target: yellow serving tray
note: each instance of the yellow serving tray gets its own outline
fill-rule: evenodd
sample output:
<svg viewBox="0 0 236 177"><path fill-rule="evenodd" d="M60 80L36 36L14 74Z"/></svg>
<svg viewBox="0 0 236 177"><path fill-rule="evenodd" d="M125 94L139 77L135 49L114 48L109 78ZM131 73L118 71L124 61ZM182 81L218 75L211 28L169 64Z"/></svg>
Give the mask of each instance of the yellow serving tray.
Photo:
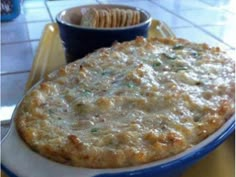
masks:
<svg viewBox="0 0 236 177"><path fill-rule="evenodd" d="M29 77L28 81L26 85L26 90L27 90L38 81L44 78L45 75L65 64L65 60L63 48L59 37L58 28L55 23L51 23L46 26L38 47ZM235 136L231 135L228 140L227 140L215 150L201 160L190 168L184 173L182 177L235 177ZM153 20L151 27L149 31L149 37L156 37L154 36L163 37L176 37L166 24L157 20ZM2 177L7 177L2 172L1 174Z"/></svg>

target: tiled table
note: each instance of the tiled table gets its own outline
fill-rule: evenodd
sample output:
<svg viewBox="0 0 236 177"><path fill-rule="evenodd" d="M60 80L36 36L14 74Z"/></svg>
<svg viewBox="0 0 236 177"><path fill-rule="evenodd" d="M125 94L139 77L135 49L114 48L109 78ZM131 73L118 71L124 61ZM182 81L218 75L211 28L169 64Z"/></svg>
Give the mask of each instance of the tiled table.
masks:
<svg viewBox="0 0 236 177"><path fill-rule="evenodd" d="M27 81L42 33L44 28L47 23L55 22L55 17L57 13L63 9L79 5L101 3L105 3L126 4L143 8L150 12L152 17L166 22L176 35L178 37L186 38L196 42L208 42L210 45L219 46L235 55L236 51L236 39L235 35L236 29L236 0L83 0L60 0L56 1L32 0L24 0L22 7L22 14L13 21L6 23L1 23L1 95L0 120L9 120L13 110L18 101L23 97L25 85ZM5 135L9 126L9 121L4 121L1 126L1 139Z"/></svg>
<svg viewBox="0 0 236 177"><path fill-rule="evenodd" d="M143 8L150 12L153 17L165 21L177 36L185 38L197 42L206 42L212 45L216 45L235 53L236 43L235 33L236 31L236 25L235 21L236 17L236 5L235 1L217 0L88 0L84 1L74 0L47 1L39 0L25 0L22 5L22 14L13 21L6 23L1 23L1 97L0 120L6 120L10 119L13 110L18 101L21 99L24 93L24 89L33 61L45 24L54 22L56 14L63 9L78 5L100 3L105 3L126 4ZM2 129L1 138L5 135L8 125L8 124L2 122Z"/></svg>

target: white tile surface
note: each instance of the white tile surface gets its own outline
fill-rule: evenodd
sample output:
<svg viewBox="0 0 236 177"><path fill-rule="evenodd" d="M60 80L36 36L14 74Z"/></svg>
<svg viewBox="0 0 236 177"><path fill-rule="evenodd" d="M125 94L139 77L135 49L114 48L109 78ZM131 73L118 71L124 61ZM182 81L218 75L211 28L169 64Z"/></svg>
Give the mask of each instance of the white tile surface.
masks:
<svg viewBox="0 0 236 177"><path fill-rule="evenodd" d="M201 43L207 43L212 46L219 46L225 49L229 49L229 47L219 41L208 35L204 32L196 28L180 28L178 29L173 29L173 31L176 35L176 36L180 38L184 38L194 42Z"/></svg>
<svg viewBox="0 0 236 177"><path fill-rule="evenodd" d="M43 22L25 23L11 24L13 23L2 23L1 32L2 34L4 33L8 35L2 35L1 44L2 43L6 44L4 43L22 42L26 42L32 40L36 40L40 39L43 31L46 24L50 23L52 21L43 21Z"/></svg>
<svg viewBox="0 0 236 177"><path fill-rule="evenodd" d="M236 41L235 37L236 29L236 24L231 24L233 25L228 25L227 27L223 26L208 26L202 27L205 29L216 36L221 39L225 42L229 44L233 47L236 48Z"/></svg>
<svg viewBox="0 0 236 177"><path fill-rule="evenodd" d="M7 23L2 23L1 26L1 43L5 43L16 42L29 40L27 25L26 23L22 23L15 25L17 24Z"/></svg>
<svg viewBox="0 0 236 177"><path fill-rule="evenodd" d="M45 21L45 22L29 23L27 25L29 39L34 40L39 40L41 37L45 27L48 23L51 23L51 21Z"/></svg>
<svg viewBox="0 0 236 177"><path fill-rule="evenodd" d="M48 13L46 8L45 7L41 7L29 8L22 7L21 10L20 15L12 21L8 22L15 25L18 25L20 23L25 23L39 21L45 21L50 20L50 17Z"/></svg>
<svg viewBox="0 0 236 177"><path fill-rule="evenodd" d="M11 115L14 109L16 104L20 101L24 94L25 85L27 81L29 73L20 73L22 74L12 75L7 75L1 76L1 104L2 106L0 108L0 120L10 119L11 117Z"/></svg>
<svg viewBox="0 0 236 177"><path fill-rule="evenodd" d="M233 24L235 23L236 15L230 12L225 11L218 9L207 9L209 10L201 9L195 9L193 10L192 10L177 11L173 12L183 17L200 26L205 25L224 25ZM206 18L203 18L204 17Z"/></svg>
<svg viewBox="0 0 236 177"><path fill-rule="evenodd" d="M2 45L1 48L2 51L1 56L1 73L16 72L24 71L28 71L31 70L31 69L33 58L32 50L30 42L23 42L25 43L21 43Z"/></svg>
<svg viewBox="0 0 236 177"><path fill-rule="evenodd" d="M26 8L38 8L45 7L45 4L43 0L24 0L23 3L23 7Z"/></svg>
<svg viewBox="0 0 236 177"><path fill-rule="evenodd" d="M35 54L36 54L39 43L39 41L33 41L32 43L31 41L32 53L35 58Z"/></svg>
<svg viewBox="0 0 236 177"><path fill-rule="evenodd" d="M49 21L50 19L50 17L46 9L47 8L23 8L23 12L21 13L24 13L25 20L28 22L37 21Z"/></svg>
<svg viewBox="0 0 236 177"><path fill-rule="evenodd" d="M199 0L202 2L214 7L217 7L224 10L231 12L236 14L236 1L234 0L217 0L219 1L213 0Z"/></svg>
<svg viewBox="0 0 236 177"><path fill-rule="evenodd" d="M178 11L194 9L201 8L208 8L212 7L198 0L151 0L151 1L156 3L172 11Z"/></svg>

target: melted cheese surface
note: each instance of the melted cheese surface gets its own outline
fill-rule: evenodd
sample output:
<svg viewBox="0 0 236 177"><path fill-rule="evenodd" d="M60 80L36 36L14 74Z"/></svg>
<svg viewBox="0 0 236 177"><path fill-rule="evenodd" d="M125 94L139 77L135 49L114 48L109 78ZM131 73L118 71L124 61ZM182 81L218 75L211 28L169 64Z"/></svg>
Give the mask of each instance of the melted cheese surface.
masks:
<svg viewBox="0 0 236 177"><path fill-rule="evenodd" d="M181 39L155 39L147 40L143 38L138 38L134 41L116 44L110 48L103 48L87 56L83 59L70 64L49 75L47 79L29 93L22 102L17 115L17 127L22 137L32 149L47 157L65 164L94 168L111 168L130 166L146 163L171 156L181 152L200 142L219 128L234 112L235 67L234 60L228 57L217 48L210 48L204 44L195 44Z"/></svg>

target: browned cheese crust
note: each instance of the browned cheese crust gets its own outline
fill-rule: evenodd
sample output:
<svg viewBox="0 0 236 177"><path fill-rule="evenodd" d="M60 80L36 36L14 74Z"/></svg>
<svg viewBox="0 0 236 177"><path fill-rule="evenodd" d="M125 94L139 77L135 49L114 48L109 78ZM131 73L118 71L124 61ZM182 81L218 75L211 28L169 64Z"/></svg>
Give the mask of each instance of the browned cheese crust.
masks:
<svg viewBox="0 0 236 177"><path fill-rule="evenodd" d="M139 36L136 40L128 42L114 44L111 48L102 48L73 63L61 68L57 71L49 74L45 80L28 93L21 103L16 116L16 125L20 135L30 148L44 156L61 163L74 166L94 168L114 168L138 165L169 157L182 152L200 142L221 127L234 113L235 81L235 61L218 48L211 48L205 44L195 44L182 39L146 39Z"/></svg>

